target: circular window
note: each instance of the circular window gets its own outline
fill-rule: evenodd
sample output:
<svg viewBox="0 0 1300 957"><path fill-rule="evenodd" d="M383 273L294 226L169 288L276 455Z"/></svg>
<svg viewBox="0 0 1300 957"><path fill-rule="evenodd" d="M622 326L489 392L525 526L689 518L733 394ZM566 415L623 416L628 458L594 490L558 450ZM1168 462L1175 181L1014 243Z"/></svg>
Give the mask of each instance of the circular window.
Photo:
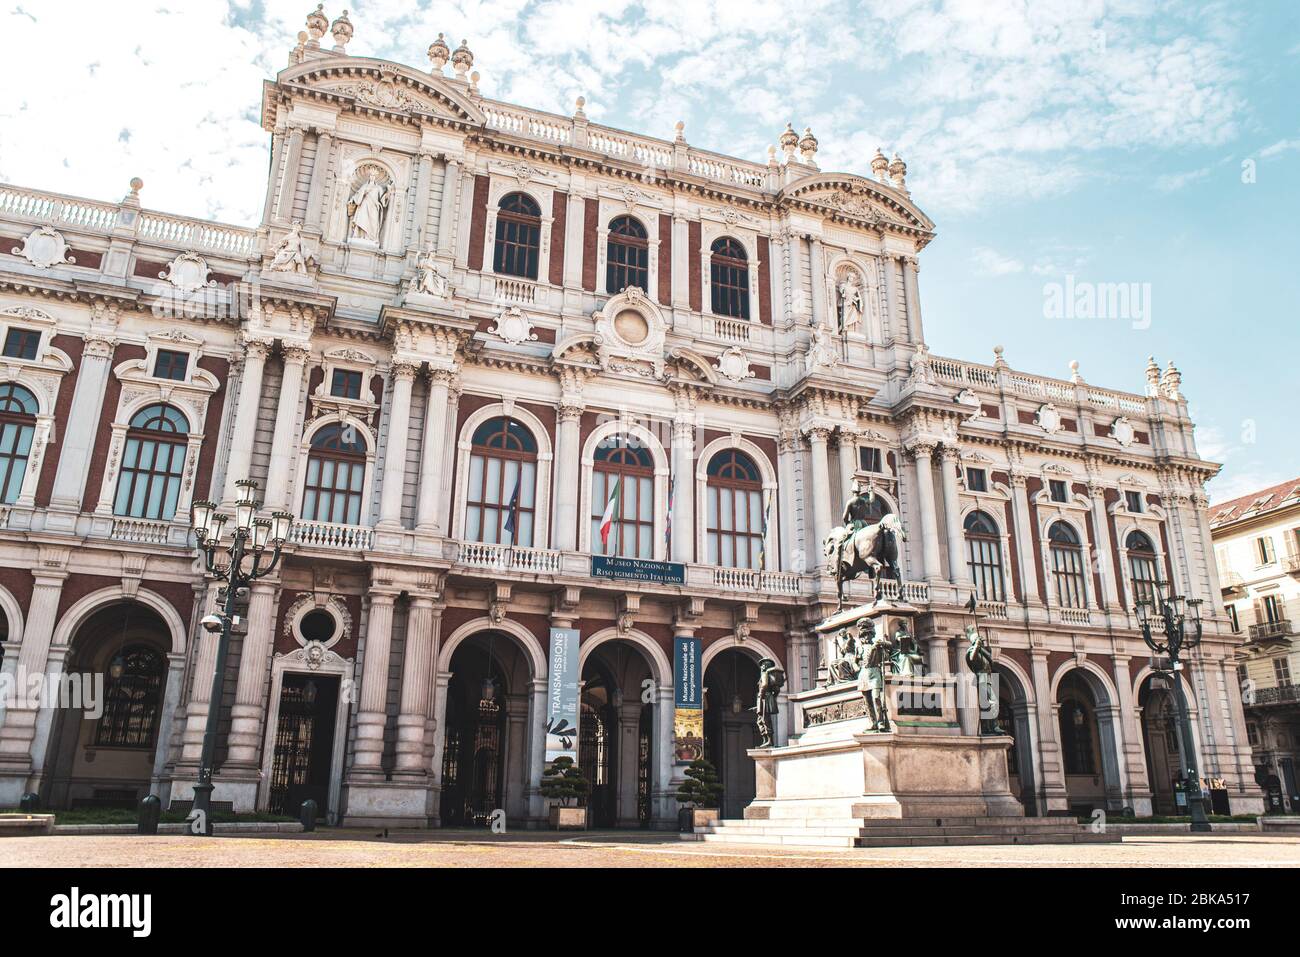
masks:
<svg viewBox="0 0 1300 957"><path fill-rule="evenodd" d="M306 613L299 622L299 632L306 641L312 641L327 644L333 639L339 627L334 616L322 609L315 609Z"/></svg>
<svg viewBox="0 0 1300 957"><path fill-rule="evenodd" d="M641 313L632 309L622 310L614 319L614 328L617 334L626 342L632 345L638 345L644 342L649 336L649 324Z"/></svg>

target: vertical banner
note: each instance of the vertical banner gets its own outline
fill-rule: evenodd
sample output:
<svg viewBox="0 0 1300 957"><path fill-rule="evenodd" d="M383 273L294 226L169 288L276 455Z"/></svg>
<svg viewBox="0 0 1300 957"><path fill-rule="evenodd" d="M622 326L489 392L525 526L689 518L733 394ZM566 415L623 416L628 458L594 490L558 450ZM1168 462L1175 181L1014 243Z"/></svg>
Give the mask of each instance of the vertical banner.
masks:
<svg viewBox="0 0 1300 957"><path fill-rule="evenodd" d="M548 767L557 757L568 756L577 761L579 658L579 633L576 629L550 628L546 729L545 760Z"/></svg>
<svg viewBox="0 0 1300 957"><path fill-rule="evenodd" d="M676 764L684 765L704 756L703 723L702 674L701 669L702 643L700 639L691 637L675 637L674 642L674 680L675 698L674 721L674 755Z"/></svg>

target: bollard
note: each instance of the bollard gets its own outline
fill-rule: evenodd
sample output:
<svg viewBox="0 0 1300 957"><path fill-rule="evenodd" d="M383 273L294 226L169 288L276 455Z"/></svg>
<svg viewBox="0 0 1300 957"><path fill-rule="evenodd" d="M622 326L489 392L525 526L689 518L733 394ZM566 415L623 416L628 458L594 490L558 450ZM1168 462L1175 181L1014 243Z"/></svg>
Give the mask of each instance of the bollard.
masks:
<svg viewBox="0 0 1300 957"><path fill-rule="evenodd" d="M315 830L318 808L317 802L312 799L308 799L303 801L300 807L300 820L303 826L304 832L310 832Z"/></svg>
<svg viewBox="0 0 1300 957"><path fill-rule="evenodd" d="M23 794L20 800L20 811L28 814L36 812L39 808L40 803L38 794L30 792Z"/></svg>
<svg viewBox="0 0 1300 957"><path fill-rule="evenodd" d="M141 800L138 810L138 816L137 833L143 835L157 835L159 821L161 813L161 801L156 795L149 795Z"/></svg>

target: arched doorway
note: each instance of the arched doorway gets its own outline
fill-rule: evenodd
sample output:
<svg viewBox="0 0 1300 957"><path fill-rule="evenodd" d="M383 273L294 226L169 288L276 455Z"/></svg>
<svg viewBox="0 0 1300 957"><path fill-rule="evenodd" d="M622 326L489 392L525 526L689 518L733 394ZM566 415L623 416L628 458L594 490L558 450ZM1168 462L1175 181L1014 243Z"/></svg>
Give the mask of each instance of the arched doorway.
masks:
<svg viewBox="0 0 1300 957"><path fill-rule="evenodd" d="M134 807L150 792L163 717L172 637L166 624L150 607L129 600L101 608L84 621L72 637L60 687L46 690L60 695L50 735L46 803L52 808Z"/></svg>
<svg viewBox="0 0 1300 957"><path fill-rule="evenodd" d="M1176 707L1168 678L1151 674L1143 683L1138 697L1149 784L1152 791L1153 812L1158 815L1172 815L1180 813L1176 803L1174 783L1180 769L1178 720Z"/></svg>
<svg viewBox="0 0 1300 957"><path fill-rule="evenodd" d="M1114 721L1106 688L1096 677L1081 668L1074 668L1062 678L1057 688L1058 718L1062 763L1070 812L1085 815L1098 808L1116 810L1121 806Z"/></svg>
<svg viewBox="0 0 1300 957"><path fill-rule="evenodd" d="M589 825L594 828L629 827L648 827L652 824L653 747L653 704L642 697L654 674L642 651L630 642L616 639L603 642L589 653L582 667L578 762L592 789L585 802L589 810Z"/></svg>
<svg viewBox="0 0 1300 957"><path fill-rule="evenodd" d="M705 756L714 765L723 788L720 815L725 818L742 818L744 809L755 798L755 764L746 751L759 746L754 707L759 674L756 661L748 653L737 648L729 648L718 653L710 662L704 673L704 702Z"/></svg>
<svg viewBox="0 0 1300 957"><path fill-rule="evenodd" d="M1020 800L1028 816L1037 814L1036 786L1033 759L1033 748L1028 700L1024 687L1014 674L1005 668L995 665L995 672L998 679L998 706L997 723L1002 732L1012 738L1013 743L1007 754L1009 783L1010 789Z"/></svg>
<svg viewBox="0 0 1300 957"><path fill-rule="evenodd" d="M524 797L530 674L529 662L515 640L507 633L488 631L463 640L452 654L443 719L444 729L441 776L440 821L443 827L488 825L497 810L505 810L508 819L519 820L525 816Z"/></svg>

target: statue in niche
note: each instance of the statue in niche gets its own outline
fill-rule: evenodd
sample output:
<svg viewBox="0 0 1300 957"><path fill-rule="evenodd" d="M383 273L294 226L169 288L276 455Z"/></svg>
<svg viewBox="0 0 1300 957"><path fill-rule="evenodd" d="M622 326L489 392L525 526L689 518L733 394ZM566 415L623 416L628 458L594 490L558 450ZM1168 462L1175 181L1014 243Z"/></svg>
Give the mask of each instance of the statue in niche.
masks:
<svg viewBox="0 0 1300 957"><path fill-rule="evenodd" d="M839 331L843 334L861 327L863 316L864 304L860 285L856 273L850 270L846 272L837 287L840 320Z"/></svg>
<svg viewBox="0 0 1300 957"><path fill-rule="evenodd" d="M378 244L380 241L384 215L389 199L389 187L387 183L380 180L379 171L372 167L366 178L350 197L347 208L350 223L349 228L349 239L359 239Z"/></svg>
<svg viewBox="0 0 1300 957"><path fill-rule="evenodd" d="M313 258L306 248L301 231L303 225L301 221L295 221L288 232L278 244L268 267L269 270L279 272L292 272L299 275L308 275L309 264Z"/></svg>
<svg viewBox="0 0 1300 957"><path fill-rule="evenodd" d="M417 274L410 282L410 290L415 293L424 294L440 299L450 298L451 290L450 284L447 278L438 268L433 250L429 249L420 254L416 264Z"/></svg>

